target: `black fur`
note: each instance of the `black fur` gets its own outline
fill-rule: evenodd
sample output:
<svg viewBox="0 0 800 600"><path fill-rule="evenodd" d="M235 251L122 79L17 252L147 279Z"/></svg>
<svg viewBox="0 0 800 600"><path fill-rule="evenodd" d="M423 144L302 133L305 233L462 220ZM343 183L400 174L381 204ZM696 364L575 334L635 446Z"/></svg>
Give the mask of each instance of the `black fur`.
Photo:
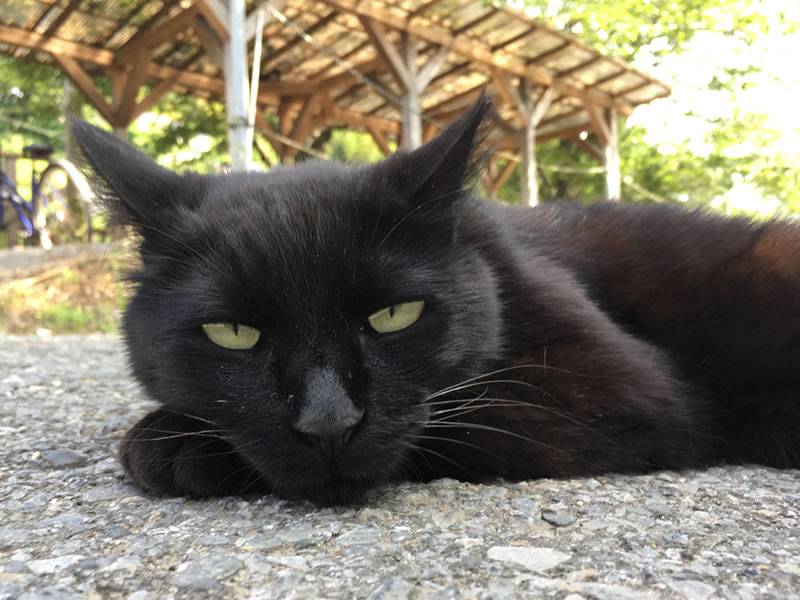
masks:
<svg viewBox="0 0 800 600"><path fill-rule="evenodd" d="M115 221L131 225L140 237L141 265L135 274L136 292L125 315L124 329L134 375L163 408L147 416L126 435L120 457L130 478L152 492L203 496L261 490L323 502L355 501L369 488L393 477L481 479L499 476L513 479L703 466L724 461L753 461L780 467L800 467L800 228L787 222L752 223L663 206L622 205L506 207L483 202L462 187L472 170L475 142L491 104L484 99L425 147L367 166L310 163L258 173L206 176L169 173L113 137L76 120L72 127L85 155L102 180ZM405 330L381 335L370 328L366 317L385 306L418 300L427 303L420 319ZM263 336L252 350L228 350L208 341L200 326L210 322L238 323L259 329ZM351 419L330 444L300 432L300 422L311 410L314 423Z"/></svg>

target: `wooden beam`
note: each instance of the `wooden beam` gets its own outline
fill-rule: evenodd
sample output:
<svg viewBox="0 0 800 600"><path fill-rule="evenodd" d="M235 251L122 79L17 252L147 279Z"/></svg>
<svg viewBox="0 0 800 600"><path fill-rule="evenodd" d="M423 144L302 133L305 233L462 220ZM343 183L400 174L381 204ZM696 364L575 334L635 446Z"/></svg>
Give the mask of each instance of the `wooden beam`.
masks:
<svg viewBox="0 0 800 600"><path fill-rule="evenodd" d="M408 69L406 64L396 47L389 40L385 29L382 23L367 16L359 15L360 20L373 45L382 59L396 82L404 92L408 90L411 84Z"/></svg>
<svg viewBox="0 0 800 600"><path fill-rule="evenodd" d="M451 47L454 52L483 65L497 67L514 75L525 77L537 85L548 87L555 87L560 94L581 98L586 98L605 108L614 108L618 113L626 116L632 113L633 107L627 103L612 99L608 95L589 90L584 90L569 83L553 77L547 70L531 65L522 64L513 56L502 51L495 53L467 38L451 35L440 28L418 24L386 11L382 6L370 0L321 0L319 1L342 12L350 13L387 27L406 32L421 40L438 45Z"/></svg>
<svg viewBox="0 0 800 600"><path fill-rule="evenodd" d="M537 126L551 105L556 92L553 88L547 88L543 93L541 97L536 101L530 116L533 125Z"/></svg>
<svg viewBox="0 0 800 600"><path fill-rule="evenodd" d="M424 90L430 83L444 63L450 52L449 47L440 47L430 59L425 64L417 75L417 85L419 90Z"/></svg>
<svg viewBox="0 0 800 600"><path fill-rule="evenodd" d="M178 78L178 74L162 81L152 89L143 100L135 106L130 116L131 121L135 121L140 115L149 110L168 92L172 89Z"/></svg>
<svg viewBox="0 0 800 600"><path fill-rule="evenodd" d="M492 182L492 193L496 194L497 191L503 184L513 172L517 165L516 161L508 160L497 176L496 176Z"/></svg>
<svg viewBox="0 0 800 600"><path fill-rule="evenodd" d="M65 55L71 58L109 67L113 60L113 52L109 50L99 49L52 37L48 38L38 33L22 29L7 26L0 24L0 42L41 50L51 54Z"/></svg>
<svg viewBox="0 0 800 600"><path fill-rule="evenodd" d="M593 129L603 145L608 145L611 140L611 132L605 118L601 111L596 105L590 104L586 104L585 108L588 114Z"/></svg>
<svg viewBox="0 0 800 600"><path fill-rule="evenodd" d="M311 133L314 128L314 118L320 98L317 93L306 98L299 114L295 120L288 137L302 144ZM288 158L293 158L299 149L288 147L287 152Z"/></svg>
<svg viewBox="0 0 800 600"><path fill-rule="evenodd" d="M436 123L430 122L425 125L423 132L423 142L428 142L436 136L440 129L439 125Z"/></svg>
<svg viewBox="0 0 800 600"><path fill-rule="evenodd" d="M111 66L115 55L108 50L89 47L66 40L55 38L45 38L40 34L6 26L0 25L0 41L46 52L54 56L65 57L105 67ZM224 93L224 83L222 79L156 64L151 62L147 68L147 78L162 80L177 76L176 85L207 92L218 95ZM279 101L278 97L274 94L260 90L258 96L260 103L275 106Z"/></svg>
<svg viewBox="0 0 800 600"><path fill-rule="evenodd" d="M151 60L152 50L148 49L140 54L139 60L134 63L127 75L125 85L121 95L119 105L115 113L115 119L118 125L127 126L132 121L139 90L146 77L147 71L147 67Z"/></svg>
<svg viewBox="0 0 800 600"><path fill-rule="evenodd" d="M354 128L366 130L369 124L386 133L398 136L401 130L400 124L394 121L377 117L368 116L334 106L331 111L331 118L335 121L340 122Z"/></svg>
<svg viewBox="0 0 800 600"><path fill-rule="evenodd" d="M104 96L100 93L92 80L75 59L68 56L62 55L53 55L53 57L70 79L93 106L103 117L112 126L116 125L110 106Z"/></svg>
<svg viewBox="0 0 800 600"><path fill-rule="evenodd" d="M205 19L198 15L194 21L194 31L208 55L215 64L222 69L224 69L224 54L222 42L213 28L208 23Z"/></svg>
<svg viewBox="0 0 800 600"><path fill-rule="evenodd" d="M505 103L514 110L514 119L520 124L524 126L528 111L527 105L523 100L519 93L518 89L513 84L506 73L496 68L491 68L492 79L498 92Z"/></svg>
<svg viewBox="0 0 800 600"><path fill-rule="evenodd" d="M389 156L392 152L387 140L383 132L372 125L368 124L366 128L369 133L372 137L376 144L380 149L383 152L384 156Z"/></svg>
<svg viewBox="0 0 800 600"><path fill-rule="evenodd" d="M222 42L228 41L230 37L230 27L228 11L225 5L219 0L195 0L195 5L204 19L206 20Z"/></svg>

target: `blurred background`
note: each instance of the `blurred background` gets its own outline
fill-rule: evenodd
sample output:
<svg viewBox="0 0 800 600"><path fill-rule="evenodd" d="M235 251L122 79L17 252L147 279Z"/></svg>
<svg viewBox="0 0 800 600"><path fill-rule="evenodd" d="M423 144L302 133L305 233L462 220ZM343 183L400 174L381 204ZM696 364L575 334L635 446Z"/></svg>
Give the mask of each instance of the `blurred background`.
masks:
<svg viewBox="0 0 800 600"><path fill-rule="evenodd" d="M640 106L620 126L619 145L622 200L628 202L665 202L757 218L795 218L800 209L800 42L800 1L676 0L665 2L646 0L516 0L505 5L572 35L603 54L614 56L669 85L672 94ZM51 232L52 248L14 228L0 231L0 333L115 332L129 291L123 275L131 250L123 236L110 230L99 212L82 217L78 200L67 198L63 209L77 216L68 233ZM13 157L15 183L21 197L31 198L31 173L41 173L48 161L27 159L22 149L43 141L53 147L52 156L80 160L65 127L66 109L106 129L110 126L56 65L36 61L32 55L22 56L0 55L0 155ZM131 142L162 165L179 170L222 172L230 165L224 103L219 100L168 92L123 132ZM540 202L595 202L604 199L603 167L573 142L555 139L536 146ZM352 129L319 127L294 158L295 163L317 155L348 161L377 161L384 155L372 135ZM494 194L499 202L521 203L520 169L518 165ZM256 167L266 169L281 159L268 144L252 157ZM96 76L96 87L110 98L112 81ZM7 223L15 215L4 196ZM53 185L66 188L56 172ZM592 134L582 135L584 141L593 142Z"/></svg>

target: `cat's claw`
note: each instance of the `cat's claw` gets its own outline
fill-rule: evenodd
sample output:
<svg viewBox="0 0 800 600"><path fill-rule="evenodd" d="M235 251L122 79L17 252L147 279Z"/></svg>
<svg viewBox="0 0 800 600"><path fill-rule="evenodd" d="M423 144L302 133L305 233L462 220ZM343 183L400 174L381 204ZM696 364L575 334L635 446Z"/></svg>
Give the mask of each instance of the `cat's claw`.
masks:
<svg viewBox="0 0 800 600"><path fill-rule="evenodd" d="M139 486L152 493L166 495L187 495L200 497L239 494L249 492L267 491L268 487L255 470L227 441L217 435L214 426L206 422L181 414L160 409L150 413L127 432L120 446L119 458L129 478Z"/></svg>

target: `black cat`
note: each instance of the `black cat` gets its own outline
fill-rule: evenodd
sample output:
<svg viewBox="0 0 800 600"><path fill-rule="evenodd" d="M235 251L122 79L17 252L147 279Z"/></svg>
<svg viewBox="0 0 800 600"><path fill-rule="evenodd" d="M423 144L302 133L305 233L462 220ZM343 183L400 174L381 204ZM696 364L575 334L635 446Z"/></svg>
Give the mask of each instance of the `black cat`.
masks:
<svg viewBox="0 0 800 600"><path fill-rule="evenodd" d="M753 223L658 205L620 205L509 207L483 202L464 188L490 102L485 97L437 138L413 152L399 152L374 165L354 166L314 162L267 172L206 176L168 172L109 134L76 120L72 128L86 157L102 180L114 220L132 226L140 238L141 264L132 276L137 287L123 323L134 376L163 407L148 415L127 434L119 453L127 474L143 488L160 493L204 496L262 490L324 502L350 501L389 478L516 479L702 466L720 462L755 462L780 467L800 467L800 226L787 222Z"/></svg>

